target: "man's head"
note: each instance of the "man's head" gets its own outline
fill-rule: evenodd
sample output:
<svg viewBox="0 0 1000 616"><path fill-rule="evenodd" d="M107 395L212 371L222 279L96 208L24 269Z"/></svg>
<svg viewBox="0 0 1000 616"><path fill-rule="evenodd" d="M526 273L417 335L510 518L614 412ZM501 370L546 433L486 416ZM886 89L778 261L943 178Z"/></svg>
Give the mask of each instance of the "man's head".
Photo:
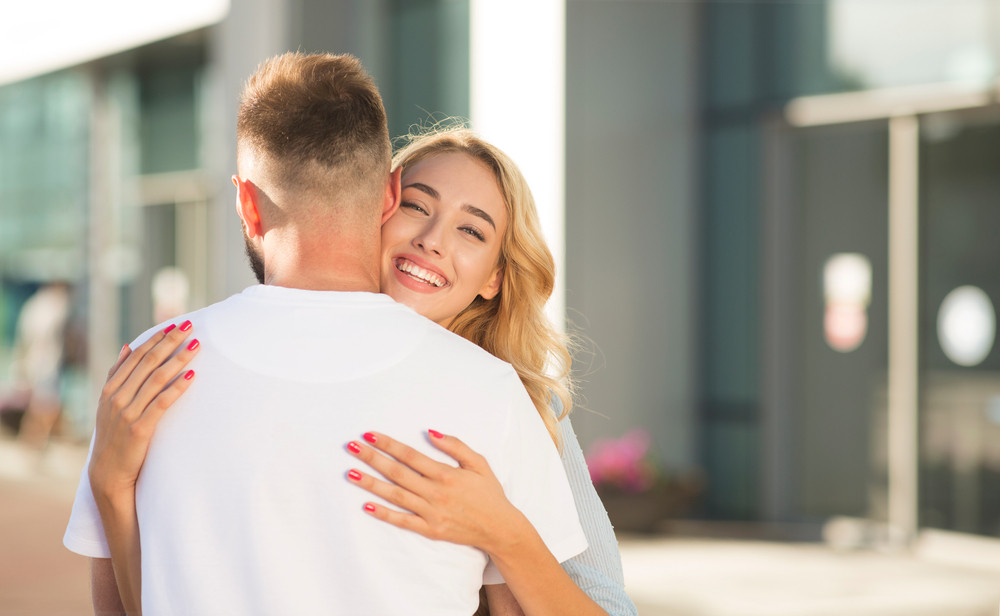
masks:
<svg viewBox="0 0 1000 616"><path fill-rule="evenodd" d="M301 229L316 229L331 225L340 228L377 226L389 175L391 151L384 107L377 88L356 58L346 55L286 53L265 61L244 85L237 124L239 178L235 179L239 190L253 193L260 218L268 229L289 226ZM248 238L248 250L255 273L263 283L263 265L259 250Z"/></svg>

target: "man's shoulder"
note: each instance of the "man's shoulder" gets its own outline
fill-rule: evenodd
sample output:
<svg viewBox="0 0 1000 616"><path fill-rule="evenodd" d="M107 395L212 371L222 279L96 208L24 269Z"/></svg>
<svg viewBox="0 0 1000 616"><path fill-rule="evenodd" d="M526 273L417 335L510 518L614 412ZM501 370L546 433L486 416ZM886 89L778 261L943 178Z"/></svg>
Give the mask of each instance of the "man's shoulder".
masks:
<svg viewBox="0 0 1000 616"><path fill-rule="evenodd" d="M494 371L498 374L509 372L513 372L513 367L507 362L498 358L478 345L450 331L430 322L428 329L428 334L425 340L426 349L433 349L447 360L467 368Z"/></svg>
<svg viewBox="0 0 1000 616"><path fill-rule="evenodd" d="M129 345L130 348L135 349L145 342L157 332L171 325L179 325L188 320L194 324L214 313L225 310L232 305L233 299L239 297L239 293L208 306L168 319L157 324L147 330L135 338Z"/></svg>

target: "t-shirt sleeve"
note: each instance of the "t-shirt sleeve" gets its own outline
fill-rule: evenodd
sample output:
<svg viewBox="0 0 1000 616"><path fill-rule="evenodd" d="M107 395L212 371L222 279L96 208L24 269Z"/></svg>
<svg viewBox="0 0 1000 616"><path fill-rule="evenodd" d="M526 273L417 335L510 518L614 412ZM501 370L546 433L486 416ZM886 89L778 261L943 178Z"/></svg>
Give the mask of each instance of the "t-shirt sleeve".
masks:
<svg viewBox="0 0 1000 616"><path fill-rule="evenodd" d="M515 374L513 374L508 422L503 441L503 470L498 476L508 499L532 524L549 550L560 563L587 549L587 541L580 524L570 487L558 451L534 405ZM503 576L491 560L484 571L483 584L504 584Z"/></svg>
<svg viewBox="0 0 1000 616"><path fill-rule="evenodd" d="M78 554L94 558L107 558L111 557L96 502L92 493L88 473L89 461L93 451L93 437L86 462L82 470L71 515L63 539L63 544L70 550Z"/></svg>

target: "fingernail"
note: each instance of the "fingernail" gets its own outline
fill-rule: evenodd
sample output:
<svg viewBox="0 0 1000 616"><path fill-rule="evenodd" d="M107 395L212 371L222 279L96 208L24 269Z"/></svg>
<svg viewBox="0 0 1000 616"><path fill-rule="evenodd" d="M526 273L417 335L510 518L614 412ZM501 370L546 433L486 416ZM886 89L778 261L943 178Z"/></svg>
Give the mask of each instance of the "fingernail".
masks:
<svg viewBox="0 0 1000 616"><path fill-rule="evenodd" d="M195 339L191 341L191 343L187 346L187 350L192 351L198 348L200 345L199 340Z"/></svg>
<svg viewBox="0 0 1000 616"><path fill-rule="evenodd" d="M354 453L360 453L361 449L361 447L357 442L353 441L350 441L347 446L348 450L349 450Z"/></svg>
<svg viewBox="0 0 1000 616"><path fill-rule="evenodd" d="M127 348L128 350L128 345L126 344L127 345L123 345L122 349L120 350L119 357L120 358L125 355Z"/></svg>
<svg viewBox="0 0 1000 616"><path fill-rule="evenodd" d="M348 476L351 480L358 481L362 478L362 476L360 472L354 469L352 469L348 472Z"/></svg>
<svg viewBox="0 0 1000 616"><path fill-rule="evenodd" d="M194 370L189 370L184 374L183 378L186 380L191 380L194 376L195 374Z"/></svg>
<svg viewBox="0 0 1000 616"><path fill-rule="evenodd" d="M183 331L187 331L191 329L192 325L191 321L190 320L186 320L185 322L180 325L180 330Z"/></svg>
<svg viewBox="0 0 1000 616"><path fill-rule="evenodd" d="M435 430L429 428L428 433L433 437L439 439L443 438L444 436L443 434Z"/></svg>
<svg viewBox="0 0 1000 616"><path fill-rule="evenodd" d="M374 434L370 432L366 432L365 434L364 432L363 438L368 442L373 444L377 442L377 438Z"/></svg>
<svg viewBox="0 0 1000 616"><path fill-rule="evenodd" d="M366 503L364 506L364 510L368 512L374 512L376 508L374 504L370 503Z"/></svg>
<svg viewBox="0 0 1000 616"><path fill-rule="evenodd" d="M176 326L175 324L170 324L170 325L166 327L163 331L164 334L167 334L171 332Z"/></svg>

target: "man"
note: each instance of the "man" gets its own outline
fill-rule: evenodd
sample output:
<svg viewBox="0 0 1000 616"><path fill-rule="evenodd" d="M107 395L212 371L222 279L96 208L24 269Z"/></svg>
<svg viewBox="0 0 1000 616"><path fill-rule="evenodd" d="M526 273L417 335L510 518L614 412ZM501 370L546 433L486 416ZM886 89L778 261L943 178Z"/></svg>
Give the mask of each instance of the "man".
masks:
<svg viewBox="0 0 1000 616"><path fill-rule="evenodd" d="M430 427L457 436L484 455L501 482L531 496L515 502L561 561L586 548L558 456L527 394L511 367L378 293L380 226L399 207L399 174L389 175L390 148L383 106L375 86L354 57L289 53L265 62L244 88L238 120L237 203L254 272L264 284L177 320L196 328L202 347L190 366L202 376L159 423L134 491L142 559L142 610L147 614L472 614L488 560L478 549L433 541L389 526L360 511L368 496L343 478L354 462L343 446L373 427L400 436L410 445L442 461L447 460L423 439ZM115 585L107 559L117 538L104 537L96 503L85 472L64 543L73 550L95 558L95 585ZM100 500L107 516L128 515L131 509ZM162 324L139 338L133 348L165 329Z"/></svg>

